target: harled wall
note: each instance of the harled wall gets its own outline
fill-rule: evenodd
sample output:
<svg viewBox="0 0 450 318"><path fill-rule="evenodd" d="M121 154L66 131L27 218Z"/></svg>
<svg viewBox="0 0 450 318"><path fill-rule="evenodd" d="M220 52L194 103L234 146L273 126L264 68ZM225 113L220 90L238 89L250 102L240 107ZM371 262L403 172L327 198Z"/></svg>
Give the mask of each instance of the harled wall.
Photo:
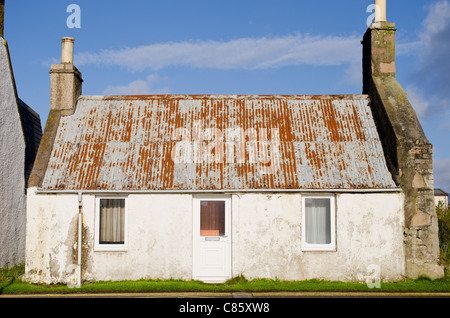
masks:
<svg viewBox="0 0 450 318"><path fill-rule="evenodd" d="M11 67L6 41L0 36L0 155L0 268L5 267L10 267L24 262L25 256L25 170L25 141L15 89L14 79Z"/></svg>
<svg viewBox="0 0 450 318"><path fill-rule="evenodd" d="M371 265L378 266L381 282L401 280L404 274L403 221L403 194L399 192L382 193L336 193L336 251L326 252L306 252L301 250L301 194L263 194L232 194L232 276L243 275L247 278L267 278L289 280L319 279L345 281L364 281ZM193 273L193 196L189 194L127 194L127 247L125 251L106 252L95 250L94 242L95 224L95 194L83 194L83 250L82 271L83 281L155 279L176 279L191 280ZM77 249L78 199L77 194L37 194L34 187L28 189L27 259L25 279L32 282L57 283L69 283L74 277L74 272L77 262Z"/></svg>

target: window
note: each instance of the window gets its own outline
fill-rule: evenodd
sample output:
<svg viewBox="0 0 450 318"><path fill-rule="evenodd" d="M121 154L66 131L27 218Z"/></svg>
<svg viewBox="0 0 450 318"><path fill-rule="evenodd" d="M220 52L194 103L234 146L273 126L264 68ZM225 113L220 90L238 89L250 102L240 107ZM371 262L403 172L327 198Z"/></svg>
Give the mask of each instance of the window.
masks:
<svg viewBox="0 0 450 318"><path fill-rule="evenodd" d="M306 251L335 251L336 247L335 238L335 201L333 196L304 196L302 200L302 249Z"/></svg>
<svg viewBox="0 0 450 318"><path fill-rule="evenodd" d="M96 250L126 250L126 211L125 207L126 203L126 198L97 198L96 222L97 226L96 237Z"/></svg>
<svg viewBox="0 0 450 318"><path fill-rule="evenodd" d="M200 201L200 236L225 236L225 201Z"/></svg>

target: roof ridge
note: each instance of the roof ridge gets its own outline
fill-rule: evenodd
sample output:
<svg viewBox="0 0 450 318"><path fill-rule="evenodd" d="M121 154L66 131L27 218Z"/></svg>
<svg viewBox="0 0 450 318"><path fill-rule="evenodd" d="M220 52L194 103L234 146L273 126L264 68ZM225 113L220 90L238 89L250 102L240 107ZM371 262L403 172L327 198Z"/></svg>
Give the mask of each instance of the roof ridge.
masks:
<svg viewBox="0 0 450 318"><path fill-rule="evenodd" d="M282 94L266 95L262 94L260 95L250 94L246 95L232 94L173 94L151 94L149 95L83 95L79 97L79 100L139 100L162 99L187 99L185 100L201 99L262 99L307 100L318 99L316 100L333 99L341 99L362 100L370 98L365 94L347 94L325 95L280 95Z"/></svg>

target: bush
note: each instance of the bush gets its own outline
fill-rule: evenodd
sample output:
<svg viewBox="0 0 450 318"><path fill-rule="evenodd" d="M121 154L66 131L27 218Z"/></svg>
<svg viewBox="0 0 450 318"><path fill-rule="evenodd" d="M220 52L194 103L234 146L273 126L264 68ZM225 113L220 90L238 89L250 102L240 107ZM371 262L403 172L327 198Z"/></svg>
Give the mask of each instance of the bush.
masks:
<svg viewBox="0 0 450 318"><path fill-rule="evenodd" d="M0 268L0 282L20 281L22 275L24 274L25 270L25 266L26 265L22 264L20 265L16 265L10 268Z"/></svg>
<svg viewBox="0 0 450 318"><path fill-rule="evenodd" d="M448 268L450 264L450 210L446 207L441 204L439 204L436 209L438 219L439 229L439 236L440 248L441 260L446 268Z"/></svg>

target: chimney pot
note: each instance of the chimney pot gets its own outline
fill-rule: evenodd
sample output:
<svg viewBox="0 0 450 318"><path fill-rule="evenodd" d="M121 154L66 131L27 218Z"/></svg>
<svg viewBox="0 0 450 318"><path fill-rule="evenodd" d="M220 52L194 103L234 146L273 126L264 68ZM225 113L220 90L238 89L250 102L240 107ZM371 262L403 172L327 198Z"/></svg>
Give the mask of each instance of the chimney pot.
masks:
<svg viewBox="0 0 450 318"><path fill-rule="evenodd" d="M63 37L62 40L62 46L61 63L66 63L73 64L74 41L74 37Z"/></svg>
<svg viewBox="0 0 450 318"><path fill-rule="evenodd" d="M385 22L387 21L386 14L386 0L375 0L375 22Z"/></svg>

